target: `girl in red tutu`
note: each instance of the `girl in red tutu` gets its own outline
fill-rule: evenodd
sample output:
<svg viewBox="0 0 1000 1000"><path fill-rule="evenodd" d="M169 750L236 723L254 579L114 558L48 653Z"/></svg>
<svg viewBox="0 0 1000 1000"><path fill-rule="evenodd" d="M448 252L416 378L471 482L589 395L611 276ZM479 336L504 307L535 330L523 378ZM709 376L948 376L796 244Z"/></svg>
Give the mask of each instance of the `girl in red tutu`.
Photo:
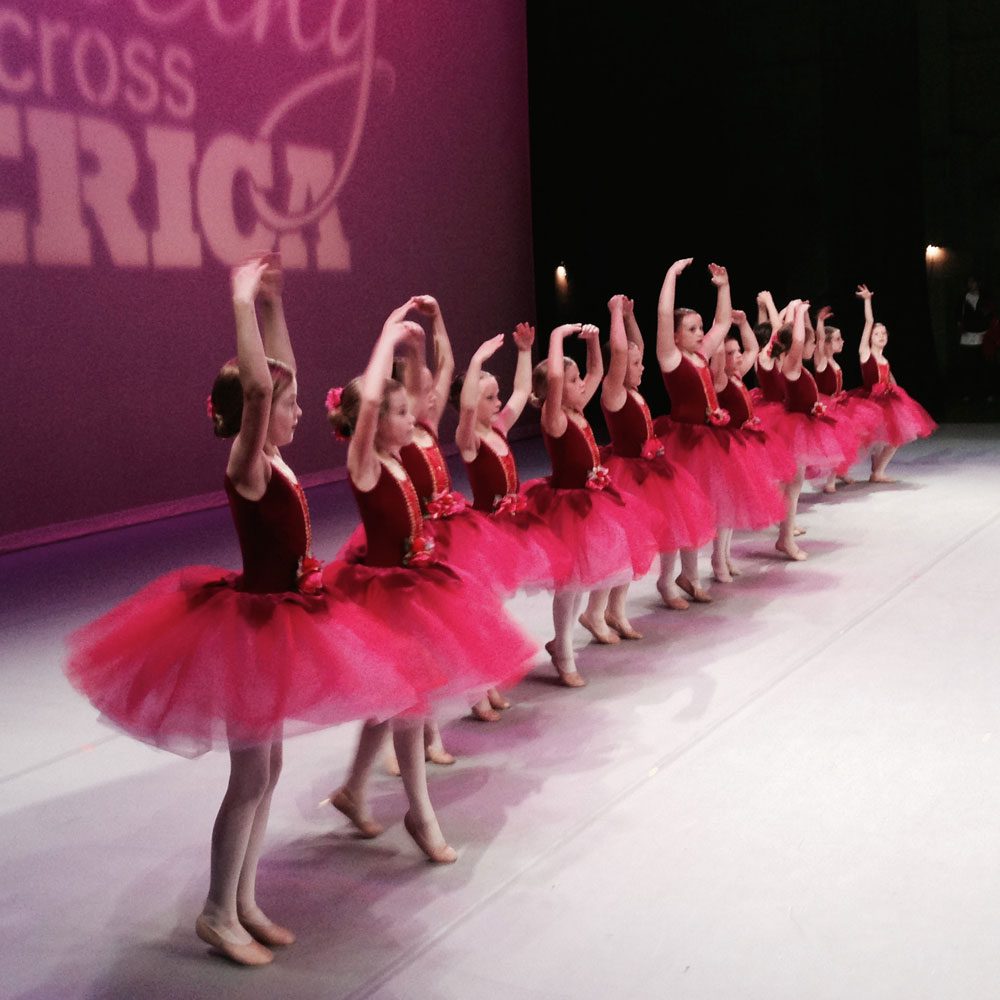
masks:
<svg viewBox="0 0 1000 1000"><path fill-rule="evenodd" d="M331 424L340 437L349 439L347 463L350 483L362 517L367 542L325 569L324 581L390 627L409 671L418 676L417 686L427 695L419 707L392 722L393 741L410 808L404 818L404 827L431 860L448 863L457 856L444 839L427 792L423 730L430 704L450 699L474 702L475 694L500 683L513 683L522 676L535 649L507 618L492 589L465 572L437 560L435 541L426 525L414 484L403 466L401 452L412 441L415 422L405 389L390 376L395 348L411 338L424 336L420 326L404 319L419 303L412 299L388 317L364 375L328 397ZM375 836L382 830L370 813L366 795L369 776L391 725L373 719L363 728L356 757L345 785L330 797L334 805L348 816L364 836Z"/></svg>
<svg viewBox="0 0 1000 1000"><path fill-rule="evenodd" d="M255 882L271 798L282 764L282 735L366 716L385 717L413 705L420 693L381 651L390 648L391 636L374 620L321 586L320 565L311 555L310 524L304 494L278 450L291 442L300 413L296 396L295 364L281 305L281 273L275 255L263 255L234 270L231 284L237 329L237 358L221 369L212 391L208 409L218 435L233 439L224 483L244 559L240 576L216 567L189 567L159 579L71 639L70 679L108 719L134 736L168 750L193 756L216 746L230 750L231 776L212 834L210 887L195 932L216 950L241 965L263 965L273 960L270 947L291 944L295 935L269 920L255 902ZM264 328L263 343L258 329L255 302L259 295Z"/></svg>
<svg viewBox="0 0 1000 1000"><path fill-rule="evenodd" d="M535 367L533 374L533 403L540 405L543 437L552 465L552 475L526 486L527 508L542 519L565 544L573 558L569 576L553 599L554 639L546 645L561 682L568 687L582 687L586 683L577 669L572 642L573 623L577 618L599 642L615 642L623 636L638 637L621 608L611 611L614 635L606 618L611 590L645 574L656 552L656 541L643 518L649 514L644 505L618 491L601 461L599 451L583 411L601 383L603 365L596 326L570 323L556 328L551 334L547 359ZM564 357L563 338L577 334L587 343L587 373L583 378L575 362ZM579 615L584 592L592 591L587 611Z"/></svg>
<svg viewBox="0 0 1000 1000"><path fill-rule="evenodd" d="M756 465L739 432L728 431L731 416L720 404L716 394L713 374L706 358L715 355L730 328L732 317L728 276L725 268L710 263L711 282L717 287L717 304L713 325L705 334L700 314L691 309L674 309L676 278L691 264L691 258L675 262L666 273L658 305L657 357L671 402L670 417L657 420L657 429L669 458L689 471L715 508L718 533L713 549L713 566L719 579L732 578L726 554L727 531L761 529L780 520L785 511L784 498L775 483L770 465ZM712 600L700 585L696 564L676 580L696 601L705 602Z"/></svg>
<svg viewBox="0 0 1000 1000"><path fill-rule="evenodd" d="M882 409L883 423L876 436L877 443L872 452L870 483L893 483L897 480L886 476L886 468L899 447L916 439L928 436L938 427L924 408L907 394L897 383L884 356L884 349L888 340L888 332L883 323L875 323L871 301L873 293L864 285L859 285L856 294L864 303L865 323L859 349L863 386L857 393L877 404Z"/></svg>
<svg viewBox="0 0 1000 1000"><path fill-rule="evenodd" d="M756 412L753 399L742 379L754 366L758 353L757 340L744 311L732 309L732 321L740 332L738 339L730 333L712 360L715 387L719 403L730 415L729 430L738 432L755 466L770 469L770 479L784 489L796 479L797 464L794 456L779 435L769 432ZM717 581L727 583L740 573L733 564L731 552L733 528L721 528L718 535L721 552L718 558L713 557L713 575Z"/></svg>
<svg viewBox="0 0 1000 1000"><path fill-rule="evenodd" d="M666 606L678 610L688 609L688 605L675 581L678 550L683 553L682 559L697 561L697 550L715 536L715 515L713 507L688 471L667 459L663 444L655 435L649 409L639 390L643 373L643 339L634 315L634 303L623 295L616 295L609 302L611 317L608 373L602 385L601 406L611 438L611 446L602 452L613 482L644 501L654 511L655 519L650 525L656 538L660 562L657 588ZM624 606L624 592L619 597L617 589L612 591L609 603L609 622L614 628L615 610Z"/></svg>
<svg viewBox="0 0 1000 1000"><path fill-rule="evenodd" d="M519 323L513 334L518 353L513 389L506 405L502 405L496 378L484 370L483 365L503 345L504 335L499 335L481 345L472 357L467 371L452 383L451 399L460 413L456 442L466 466L473 497L473 509L489 518L506 536L502 546L492 557L508 559L509 567L503 576L520 581L521 587L553 590L569 576L571 561L570 552L541 519L528 511L507 435L522 413L530 395L531 381L531 350L534 340L534 329L528 323ZM499 712L511 704L494 687L471 710L482 721L499 721Z"/></svg>
<svg viewBox="0 0 1000 1000"><path fill-rule="evenodd" d="M842 370L835 356L843 350L844 341L840 330L825 323L833 314L829 307L822 307L817 315L816 336L816 350L813 362L815 380L823 402L838 416L846 417L853 427L861 448L866 449L870 448L882 423L881 409L875 403L844 391ZM851 485L854 481L850 476L850 464L846 463L830 475L824 487L824 492L835 493L837 481Z"/></svg>

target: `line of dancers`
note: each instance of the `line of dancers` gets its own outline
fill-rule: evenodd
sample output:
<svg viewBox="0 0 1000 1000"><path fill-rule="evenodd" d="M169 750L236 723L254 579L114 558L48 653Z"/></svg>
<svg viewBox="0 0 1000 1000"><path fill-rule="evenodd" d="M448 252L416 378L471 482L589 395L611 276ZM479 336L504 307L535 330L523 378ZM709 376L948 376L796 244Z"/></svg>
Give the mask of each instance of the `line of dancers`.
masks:
<svg viewBox="0 0 1000 1000"><path fill-rule="evenodd" d="M426 762L450 763L435 717L457 706L490 723L510 704L503 693L528 672L538 651L504 609L504 599L523 589L552 592L554 636L545 647L560 682L571 689L586 686L574 656L573 633L578 622L602 645L643 638L626 616L627 587L657 564L657 589L667 610L712 601L701 574L698 553L712 542L711 576L727 585L740 575L731 553L732 533L777 527L777 556L802 560L794 514L805 478L832 493L864 451L871 454L871 482L891 482L885 471L897 447L934 430L930 416L896 384L885 356L887 328L874 320L871 291L859 285L865 315L860 347L864 385L845 392L836 356L845 344L825 307L811 326L809 303L794 299L780 312L767 291L757 296L757 327L732 305L726 268L708 265L718 304L707 333L698 312L674 306L678 279L693 261L680 259L668 269L659 295L655 354L672 404L669 415L654 418L640 392L645 351L632 300L618 294L609 301L610 335L602 350L596 325L566 324L551 332L547 357L532 368L533 328L519 323L511 338L518 353L513 388L505 402L485 365L506 343L503 333L482 343L459 378L440 307L430 295L415 296L388 315L363 374L327 395L328 416L336 437L347 443L347 471L362 523L340 553L324 566L313 553L307 499L280 451L293 440L299 417L295 359L283 311L281 260L267 252L234 269L231 282L237 355L219 371L206 406L217 435L232 440L224 482L243 558L240 574L210 565L169 572L70 638L67 676L110 722L139 739L187 757L220 748L230 752L230 779L212 832L209 891L194 930L211 949L240 965L265 965L296 935L267 916L256 902L256 875L285 737L358 719L365 723L346 780L329 799L364 838L382 833L368 803L368 786L392 736L390 767L401 775L408 805L402 824L422 852L435 863L452 863L458 855L441 830L427 787ZM543 479L521 484L507 436L529 402L541 408L541 430L553 471ZM459 411L456 443L468 471L472 501L454 490L436 433L449 398ZM599 448L583 410L598 392L611 442ZM563 351L572 336L587 343L584 373ZM430 323L433 368L429 367L421 316ZM760 387L748 391L742 379L753 368Z"/></svg>

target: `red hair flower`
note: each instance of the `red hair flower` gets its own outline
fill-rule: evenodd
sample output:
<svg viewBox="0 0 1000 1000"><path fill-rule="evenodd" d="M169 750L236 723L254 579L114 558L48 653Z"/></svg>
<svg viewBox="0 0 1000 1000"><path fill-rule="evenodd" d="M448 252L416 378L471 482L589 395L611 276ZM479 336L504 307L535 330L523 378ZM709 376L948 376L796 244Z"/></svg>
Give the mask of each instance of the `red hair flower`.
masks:
<svg viewBox="0 0 1000 1000"><path fill-rule="evenodd" d="M325 401L325 408L327 413L331 413L341 405L342 396L344 391L342 387L333 387L328 392Z"/></svg>
<svg viewBox="0 0 1000 1000"><path fill-rule="evenodd" d="M434 545L433 539L424 534L410 536L404 541L405 548L403 560L403 565L409 567L427 565L435 562L433 553Z"/></svg>
<svg viewBox="0 0 1000 1000"><path fill-rule="evenodd" d="M299 561L297 576L297 588L300 593L310 595L318 594L323 591L322 572L322 562L311 556L302 556Z"/></svg>
<svg viewBox="0 0 1000 1000"><path fill-rule="evenodd" d="M214 422L216 415L211 395L210 393L206 399L206 408L207 416Z"/></svg>
<svg viewBox="0 0 1000 1000"><path fill-rule="evenodd" d="M589 471L586 483L586 488L594 490L604 490L611 485L611 480L609 470L603 466L595 466Z"/></svg>
<svg viewBox="0 0 1000 1000"><path fill-rule="evenodd" d="M641 452L641 457L647 461L655 459L663 455L665 451L663 444L657 437L650 437L644 443Z"/></svg>

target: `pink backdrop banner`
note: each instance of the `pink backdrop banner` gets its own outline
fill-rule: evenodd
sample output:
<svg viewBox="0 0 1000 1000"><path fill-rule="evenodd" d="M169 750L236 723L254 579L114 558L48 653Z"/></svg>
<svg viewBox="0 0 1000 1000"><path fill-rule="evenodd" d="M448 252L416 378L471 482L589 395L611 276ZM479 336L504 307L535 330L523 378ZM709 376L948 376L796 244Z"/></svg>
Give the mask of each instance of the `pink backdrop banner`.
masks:
<svg viewBox="0 0 1000 1000"><path fill-rule="evenodd" d="M327 434L322 405L326 389L359 373L386 312L413 293L432 293L439 299L462 366L479 340L533 316L524 0L400 2L355 0L0 0L0 289L6 307L1 548L128 520L131 511L166 512L204 503L220 489L227 445L212 437L204 405L215 371L235 349L227 268L258 248L279 247L286 267L286 310L298 359L303 421L286 458L306 478L319 479L344 462L344 451ZM506 384L513 367L512 350L494 366Z"/></svg>

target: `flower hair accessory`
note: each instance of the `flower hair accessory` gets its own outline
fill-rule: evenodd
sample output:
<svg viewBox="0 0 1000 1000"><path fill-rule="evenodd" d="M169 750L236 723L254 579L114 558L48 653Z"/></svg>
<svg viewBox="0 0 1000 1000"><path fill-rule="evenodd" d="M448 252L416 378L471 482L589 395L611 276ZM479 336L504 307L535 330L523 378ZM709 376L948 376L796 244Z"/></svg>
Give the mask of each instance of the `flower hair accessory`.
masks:
<svg viewBox="0 0 1000 1000"><path fill-rule="evenodd" d="M333 387L328 392L325 401L325 408L327 413L331 413L341 405L343 393L343 387Z"/></svg>
<svg viewBox="0 0 1000 1000"><path fill-rule="evenodd" d="M206 409L207 415L214 423L216 416L216 414L212 398L210 393L206 399Z"/></svg>
<svg viewBox="0 0 1000 1000"><path fill-rule="evenodd" d="M594 467L589 471L586 483L586 488L599 491L604 490L611 485L611 478L608 470L605 466L599 465Z"/></svg>

